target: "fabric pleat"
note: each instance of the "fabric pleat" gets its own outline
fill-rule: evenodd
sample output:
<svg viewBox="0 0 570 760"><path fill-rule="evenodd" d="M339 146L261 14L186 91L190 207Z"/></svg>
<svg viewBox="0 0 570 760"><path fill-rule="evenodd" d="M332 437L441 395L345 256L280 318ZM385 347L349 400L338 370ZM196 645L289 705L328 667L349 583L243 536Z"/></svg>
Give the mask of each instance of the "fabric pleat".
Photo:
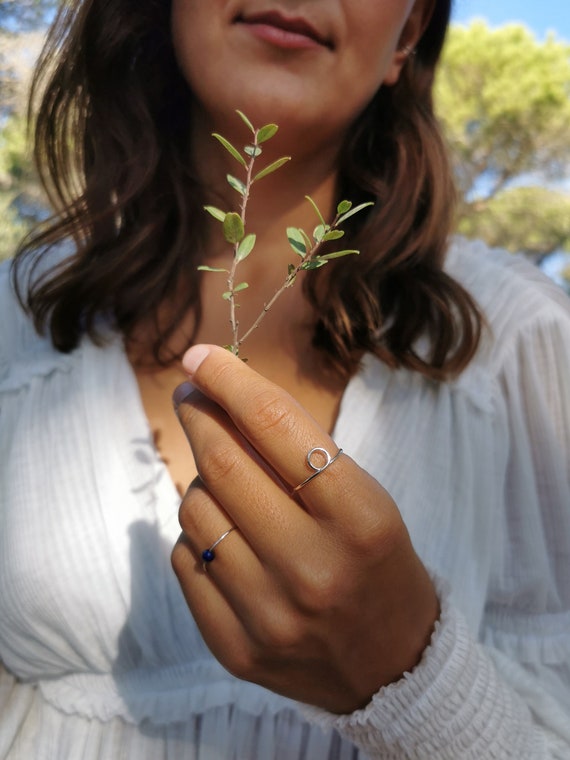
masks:
<svg viewBox="0 0 570 760"><path fill-rule="evenodd" d="M441 385L404 370L391 370L368 355L345 391L334 433L337 444L383 484L397 502L417 552L438 584L444 612L420 666L378 693L366 709L341 717L303 706L232 677L213 658L195 626L171 567L170 554L178 535L179 495L157 451L121 339L109 330L107 343L98 347L85 339L74 353L61 355L36 333L14 298L6 263L0 269L0 664L0 760L355 760L360 757L450 760L570 758L570 566L570 305L561 291L518 258L457 238L450 249L446 270L474 294L489 321L478 355L458 378Z"/></svg>

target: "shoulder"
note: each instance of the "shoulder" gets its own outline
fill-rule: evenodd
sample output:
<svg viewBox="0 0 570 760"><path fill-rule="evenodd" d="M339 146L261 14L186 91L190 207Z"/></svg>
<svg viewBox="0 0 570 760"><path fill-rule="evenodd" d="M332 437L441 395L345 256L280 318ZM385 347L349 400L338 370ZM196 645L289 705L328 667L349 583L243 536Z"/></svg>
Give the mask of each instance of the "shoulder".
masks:
<svg viewBox="0 0 570 760"><path fill-rule="evenodd" d="M12 262L8 260L0 263L0 356L5 360L16 360L31 342L35 343L38 337L28 316L25 312L16 295L12 266Z"/></svg>
<svg viewBox="0 0 570 760"><path fill-rule="evenodd" d="M504 313L507 303L514 315L523 318L531 315L533 309L561 314L570 314L570 300L563 290L521 254L512 254L502 249L491 248L481 241L472 241L457 236L451 243L446 263L446 271L463 285L475 298L489 320L494 323L500 314Z"/></svg>
<svg viewBox="0 0 570 760"><path fill-rule="evenodd" d="M491 356L487 355L485 359L498 359L511 349L514 342L545 332L570 342L570 300L560 287L521 255L512 254L504 250L490 248L481 241L471 241L459 237L454 239L450 247L446 263L446 271L474 297L484 315L488 328L487 345L491 350Z"/></svg>
<svg viewBox="0 0 570 760"><path fill-rule="evenodd" d="M46 336L40 336L36 331L32 321L22 306L17 296L15 287L11 261L0 262L0 392L16 390L29 383L32 377L46 375L54 371L67 369L70 362L69 357L55 350Z"/></svg>

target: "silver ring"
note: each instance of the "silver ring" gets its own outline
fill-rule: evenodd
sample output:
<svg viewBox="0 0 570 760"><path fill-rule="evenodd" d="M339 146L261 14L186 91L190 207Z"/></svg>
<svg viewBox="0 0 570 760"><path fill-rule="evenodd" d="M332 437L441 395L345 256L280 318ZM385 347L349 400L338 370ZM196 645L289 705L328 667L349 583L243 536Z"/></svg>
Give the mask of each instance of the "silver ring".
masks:
<svg viewBox="0 0 570 760"><path fill-rule="evenodd" d="M321 447L313 447L308 453L306 459L308 465L314 472L298 485L291 490L290 494L292 495L300 490L312 480L324 471L338 459L343 452L342 448L339 448L338 452L332 457L327 450ZM325 456L325 463L321 466L316 465L312 460L315 453L319 453Z"/></svg>
<svg viewBox="0 0 570 760"><path fill-rule="evenodd" d="M221 535L210 547L206 549L201 553L202 563L203 572L207 572L207 568L208 564L214 560L216 556L215 549L230 533L236 529L236 526L232 526Z"/></svg>

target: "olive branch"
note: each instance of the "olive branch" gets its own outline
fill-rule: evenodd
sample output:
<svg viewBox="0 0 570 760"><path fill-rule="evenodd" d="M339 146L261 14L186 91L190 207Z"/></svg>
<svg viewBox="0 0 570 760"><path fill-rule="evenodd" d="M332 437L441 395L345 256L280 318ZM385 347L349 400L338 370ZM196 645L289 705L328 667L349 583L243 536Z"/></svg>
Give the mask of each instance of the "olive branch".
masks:
<svg viewBox="0 0 570 760"><path fill-rule="evenodd" d="M325 243L343 238L345 232L339 228L347 219L373 204L369 202L354 207L350 201L344 200L339 203L333 221L327 223L314 200L309 196L304 196L316 213L318 223L310 237L302 228L288 227L286 233L289 244L300 260L295 264L290 264L282 284L265 305L250 327L240 337L237 313L239 306L236 295L249 287L248 282L237 282L237 266L252 253L256 243L256 234L246 232L246 213L252 187L257 182L285 165L292 157L286 156L279 158L255 173L254 168L256 161L263 152L262 144L274 137L278 130L277 124L268 124L256 129L245 114L238 110L237 113L252 134L252 141L244 147L242 153L221 135L213 132L214 137L240 165L246 177L242 180L228 173L226 177L227 182L241 197L240 210L227 212L210 205L203 207L207 212L222 224L225 241L233 247L233 259L230 269L205 265L198 266L199 271L223 273L227 274L227 288L222 297L229 302L232 342L225 347L237 356L241 345L259 326L267 313L283 293L294 284L299 273L303 271L318 269L333 259L360 253L355 249L347 249L321 254L320 250Z"/></svg>

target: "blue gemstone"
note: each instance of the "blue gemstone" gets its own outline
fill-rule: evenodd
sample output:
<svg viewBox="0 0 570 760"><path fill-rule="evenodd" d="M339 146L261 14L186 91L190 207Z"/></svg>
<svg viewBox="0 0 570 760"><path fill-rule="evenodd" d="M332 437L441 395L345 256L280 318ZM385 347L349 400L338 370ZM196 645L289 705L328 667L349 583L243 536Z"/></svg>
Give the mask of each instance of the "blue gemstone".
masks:
<svg viewBox="0 0 570 760"><path fill-rule="evenodd" d="M207 549L202 552L202 560L207 563L212 562L215 557L215 553L212 549Z"/></svg>

